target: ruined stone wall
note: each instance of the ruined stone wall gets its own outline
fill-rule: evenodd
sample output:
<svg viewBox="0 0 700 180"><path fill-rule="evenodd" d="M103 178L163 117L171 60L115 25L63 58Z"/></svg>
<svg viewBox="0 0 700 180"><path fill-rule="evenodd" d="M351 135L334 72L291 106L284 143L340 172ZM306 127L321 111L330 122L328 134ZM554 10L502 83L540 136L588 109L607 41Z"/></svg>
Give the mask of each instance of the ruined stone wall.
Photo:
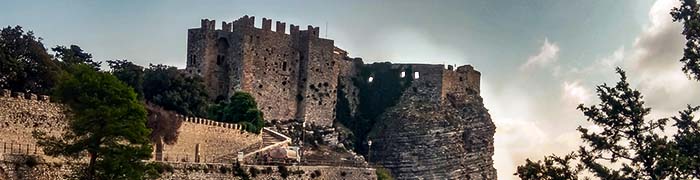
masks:
<svg viewBox="0 0 700 180"><path fill-rule="evenodd" d="M471 65L466 65L458 67L455 71L451 65L447 69L443 71L443 76L442 83L443 81L441 97L442 99L446 98L446 95L450 93L458 93L475 94L479 94L480 84L480 73L474 69Z"/></svg>
<svg viewBox="0 0 700 180"><path fill-rule="evenodd" d="M230 162L234 161L238 152L246 148L262 143L262 135L250 133L243 131L240 125L235 124L223 123L201 118L193 118L189 117L183 119L183 123L179 130L178 139L176 143L171 145L165 144L160 156L157 151L154 155L154 159L165 161L190 162L195 162L195 155L199 146L199 162Z"/></svg>
<svg viewBox="0 0 700 180"><path fill-rule="evenodd" d="M289 35L285 33L286 23L277 21L275 31L272 31L272 20L263 18L262 28L254 27L255 17L244 16L230 23L222 22L222 29L215 29L213 20L202 20L202 27L188 30L188 54L187 73L202 76L211 99L227 99L237 90L249 92L255 97L259 108L263 111L265 120L280 120L303 119L310 123L326 126L330 126L334 118L335 92L337 83L338 69L333 54L334 45L332 40L319 38L319 28L310 26L305 30L299 30L299 26L290 25Z"/></svg>
<svg viewBox="0 0 700 180"><path fill-rule="evenodd" d="M0 138L0 143L3 148L2 152L8 153L20 150L25 152L42 154L42 149L35 146L37 140L32 137L32 131L40 131L55 136L60 135L65 131L67 124L65 123L64 106L60 104L50 102L48 96L38 96L34 94L26 94L17 92L13 93L8 90L0 90Z"/></svg>
<svg viewBox="0 0 700 180"><path fill-rule="evenodd" d="M364 65L361 58L349 58L344 51L337 51L335 58L338 65L339 72L337 86L337 91L341 91L343 97L337 97L339 100L343 98L347 101L347 105L350 111L348 115L352 117L356 116L357 111L357 107L359 103L359 88L355 85L355 81L358 76L359 78L360 68Z"/></svg>

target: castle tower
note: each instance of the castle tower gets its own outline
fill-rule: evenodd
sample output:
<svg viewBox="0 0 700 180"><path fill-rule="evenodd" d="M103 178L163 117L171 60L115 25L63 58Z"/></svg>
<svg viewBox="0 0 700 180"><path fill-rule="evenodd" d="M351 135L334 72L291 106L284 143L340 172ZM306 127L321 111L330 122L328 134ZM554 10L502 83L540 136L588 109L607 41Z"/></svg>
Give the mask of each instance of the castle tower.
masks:
<svg viewBox="0 0 700 180"><path fill-rule="evenodd" d="M310 26L305 30L300 30L298 26L290 24L290 33L286 35L285 30L286 23L277 21L273 32L272 19L262 18L262 28L254 27L255 17L249 16L244 16L230 23L222 22L222 29L216 29L214 20L203 19L200 28L188 29L188 35L187 72L192 75L201 76L211 99L226 100L236 91L246 91L255 97L259 108L263 111L265 120L278 120L283 121L295 119L301 119L310 124L330 126L334 120L335 94L338 72L333 54L334 44L332 40L319 38L319 28Z"/></svg>

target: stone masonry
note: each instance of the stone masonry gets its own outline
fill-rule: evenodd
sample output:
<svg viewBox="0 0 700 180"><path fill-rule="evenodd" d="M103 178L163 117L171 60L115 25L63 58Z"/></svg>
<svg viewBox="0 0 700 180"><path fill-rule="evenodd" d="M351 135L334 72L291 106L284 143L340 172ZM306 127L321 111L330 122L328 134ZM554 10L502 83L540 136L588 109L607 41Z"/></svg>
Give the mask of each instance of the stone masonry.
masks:
<svg viewBox="0 0 700 180"><path fill-rule="evenodd" d="M319 28L310 26L305 30L300 30L298 26L290 24L288 35L286 31L286 23L277 21L274 32L272 28L272 20L263 18L261 28L254 27L255 17L244 16L230 23L222 22L222 29L216 29L214 20L202 19L200 28L189 29L188 33L187 60L186 72L202 77L210 97L220 100L229 98L234 92L239 90L250 92L255 98L259 107L264 113L264 119L285 121L295 119L303 119L308 123L325 126L330 126L334 118L335 94L338 70L333 54L334 44L332 40L319 38Z"/></svg>

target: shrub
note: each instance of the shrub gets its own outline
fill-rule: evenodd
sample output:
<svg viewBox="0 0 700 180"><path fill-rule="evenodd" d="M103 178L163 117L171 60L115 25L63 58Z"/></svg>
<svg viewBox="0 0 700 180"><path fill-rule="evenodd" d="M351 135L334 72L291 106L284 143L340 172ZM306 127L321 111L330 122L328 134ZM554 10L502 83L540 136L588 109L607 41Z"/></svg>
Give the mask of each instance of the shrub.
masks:
<svg viewBox="0 0 700 180"><path fill-rule="evenodd" d="M377 168L376 171L377 179L380 180L393 180L393 178L390 171L384 168Z"/></svg>
<svg viewBox="0 0 700 180"><path fill-rule="evenodd" d="M256 168L251 166L249 169L249 172L252 178L253 176L253 178L257 177L257 176L260 172L260 170Z"/></svg>
<svg viewBox="0 0 700 180"><path fill-rule="evenodd" d="M284 166L280 165L279 167L278 165L278 172L279 172L281 177L286 179L289 175L289 173L288 169Z"/></svg>

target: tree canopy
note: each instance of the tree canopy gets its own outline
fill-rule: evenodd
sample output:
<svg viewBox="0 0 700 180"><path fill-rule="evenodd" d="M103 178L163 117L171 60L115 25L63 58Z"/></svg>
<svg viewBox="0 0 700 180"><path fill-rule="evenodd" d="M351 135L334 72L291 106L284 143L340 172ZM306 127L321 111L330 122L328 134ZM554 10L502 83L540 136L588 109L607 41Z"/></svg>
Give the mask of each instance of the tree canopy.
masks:
<svg viewBox="0 0 700 180"><path fill-rule="evenodd" d="M583 143L576 152L562 158L554 155L546 157L544 161L533 162L528 159L525 165L518 166L516 174L523 179L578 179L579 172L585 171L598 178L605 179L683 179L700 178L700 166L698 166L700 147L699 121L694 119L693 113L700 108L690 106L685 110L681 111L679 116L659 119L648 119L651 108L645 106L642 94L637 90L630 88L625 72L618 68L617 71L620 76L620 80L615 86L601 85L597 87L597 94L601 102L596 105L589 106L579 105L578 109L600 130L578 127ZM666 135L666 126L669 121L673 122L672 126L678 130L671 137ZM578 164L572 166L577 160Z"/></svg>
<svg viewBox="0 0 700 180"><path fill-rule="evenodd" d="M88 65L81 64L73 67L71 73L63 77L54 92L54 98L68 107L67 112L69 123L67 132L60 137L50 137L40 132L36 132L35 137L39 140L38 144L43 147L47 155L81 158L82 153L87 152L89 160L88 167L76 174L82 179L140 179L149 175L147 165L141 161L150 158L152 150L149 139L150 130L146 126L146 112L143 106L137 99L134 91L109 73L96 71Z"/></svg>
<svg viewBox="0 0 700 180"><path fill-rule="evenodd" d="M228 101L223 101L218 104L214 106L210 109L210 117L217 121L231 123L238 123L243 125L246 131L257 133L259 133L264 125L263 113L258 109L257 104L253 96L245 92L237 91L230 98Z"/></svg>
<svg viewBox="0 0 700 180"><path fill-rule="evenodd" d="M47 94L57 81L59 76L62 72L61 68L47 51L41 42L41 38L35 37L32 31L25 32L22 27L18 26L12 27L7 26L0 31L0 88L9 89L20 92L29 92Z"/></svg>
<svg viewBox="0 0 700 180"><path fill-rule="evenodd" d="M681 6L672 8L671 14L673 21L683 23L683 28L682 35L684 35L686 42L683 56L680 60L683 64L682 70L690 77L697 80L700 80L700 7L698 4L697 0L680 0Z"/></svg>

